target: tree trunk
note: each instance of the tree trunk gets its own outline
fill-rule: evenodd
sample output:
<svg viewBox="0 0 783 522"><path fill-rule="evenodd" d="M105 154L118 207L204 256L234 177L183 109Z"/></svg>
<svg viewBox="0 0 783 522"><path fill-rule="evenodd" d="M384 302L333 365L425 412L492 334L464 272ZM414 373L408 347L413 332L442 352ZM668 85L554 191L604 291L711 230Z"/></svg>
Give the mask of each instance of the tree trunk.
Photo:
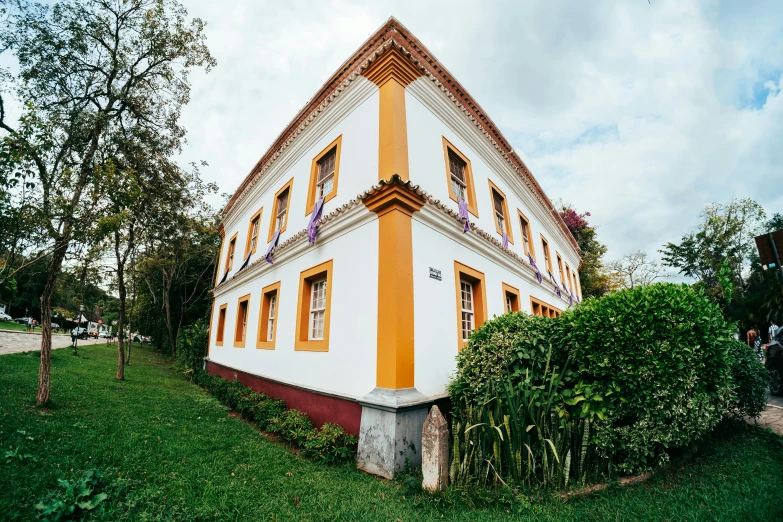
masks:
<svg viewBox="0 0 783 522"><path fill-rule="evenodd" d="M124 267L122 263L118 263L117 271L118 279L119 307L118 332L122 332L125 316L125 306L126 294L124 280ZM118 365L116 377L119 380L124 380L124 366L125 362L124 343L122 335L118 335Z"/></svg>
<svg viewBox="0 0 783 522"><path fill-rule="evenodd" d="M129 317L133 316L133 314L135 307L136 296L137 292L136 279L135 275L132 275L132 296L131 301L130 312ZM129 366L131 365L131 357L132 343L133 342L129 343L127 348L126 365ZM131 258L131 273L134 274L135 262L135 254L133 254ZM129 318L128 325L129 332L131 329L131 319Z"/></svg>
<svg viewBox="0 0 783 522"><path fill-rule="evenodd" d="M41 320L42 334L38 386L36 398L36 405L45 405L50 399L50 381L52 334L51 329L51 300L66 252L68 247L70 232L66 226L65 234L55 240L55 248L46 272L46 280L40 300L41 306Z"/></svg>

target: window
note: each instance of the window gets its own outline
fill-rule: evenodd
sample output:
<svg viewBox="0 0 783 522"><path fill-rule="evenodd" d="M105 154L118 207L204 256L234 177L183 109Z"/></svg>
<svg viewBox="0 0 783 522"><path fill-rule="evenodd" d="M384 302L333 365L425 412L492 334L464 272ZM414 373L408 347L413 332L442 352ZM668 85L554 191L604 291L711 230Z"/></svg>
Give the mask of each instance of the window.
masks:
<svg viewBox="0 0 783 522"><path fill-rule="evenodd" d="M234 336L234 347L244 348L245 346L247 327L250 293L244 296L239 298L238 302L236 324Z"/></svg>
<svg viewBox="0 0 783 522"><path fill-rule="evenodd" d="M293 182L293 177L276 193L273 206L272 216L270 222L270 227L267 242L271 241L276 231L285 232L289 213L289 208Z"/></svg>
<svg viewBox="0 0 783 522"><path fill-rule="evenodd" d="M467 203L468 211L477 218L478 213L474 185L470 160L465 156L452 144L443 136L444 159L448 186L449 197L457 203L461 197Z"/></svg>
<svg viewBox="0 0 783 522"><path fill-rule="evenodd" d="M485 291L484 274L455 261L455 276L457 316L458 346L459 351L463 348L473 331L484 323L487 317Z"/></svg>
<svg viewBox="0 0 783 522"><path fill-rule="evenodd" d="M573 272L572 270L573 288L574 292L576 292L579 296L581 300L581 294L579 290L577 272L575 269Z"/></svg>
<svg viewBox="0 0 783 522"><path fill-rule="evenodd" d="M337 193L340 161L341 145L342 136L339 136L312 160L310 183L305 211L305 215L309 215L312 211L316 200L323 198L325 203L335 197Z"/></svg>
<svg viewBox="0 0 783 522"><path fill-rule="evenodd" d="M507 235L509 243L513 244L512 230L507 217L509 215L505 195L493 182L488 180L493 207L494 218L496 230L501 236L505 232Z"/></svg>
<svg viewBox="0 0 783 522"><path fill-rule="evenodd" d="M461 301L461 328L462 334L461 338L463 342L467 342L474 329L473 289L472 283L461 279L460 281Z"/></svg>
<svg viewBox="0 0 783 522"><path fill-rule="evenodd" d="M542 243L545 267L549 272L552 272L552 267L548 243L542 234L541 239Z"/></svg>
<svg viewBox="0 0 783 522"><path fill-rule="evenodd" d="M523 250L526 255L531 255L535 260L535 254L531 240L532 235L529 220L520 212L522 211L517 210L522 235L523 243Z"/></svg>
<svg viewBox="0 0 783 522"><path fill-rule="evenodd" d="M504 298L504 309L506 313L513 312L520 312L520 295L519 290L506 284L507 283L502 283L503 294Z"/></svg>
<svg viewBox="0 0 783 522"><path fill-rule="evenodd" d="M216 346L223 346L224 331L226 315L227 308L227 304L220 305L218 316L218 320L216 336Z"/></svg>
<svg viewBox="0 0 783 522"><path fill-rule="evenodd" d="M332 277L333 262L331 260L301 272L299 290L297 312L297 325L295 345L295 350L320 351L328 351L330 322L330 305L333 282Z"/></svg>
<svg viewBox="0 0 783 522"><path fill-rule="evenodd" d="M280 285L280 281L262 289L262 300L260 309L256 347L263 349L274 349L277 329L277 320L279 307Z"/></svg>
<svg viewBox="0 0 783 522"><path fill-rule="evenodd" d="M560 280L562 282L566 282L567 280L564 275L562 258L561 258L560 254L556 252L556 256L559 274Z"/></svg>
<svg viewBox="0 0 783 522"><path fill-rule="evenodd" d="M566 281L570 292L573 293L573 289L571 276L571 272L569 267L566 263Z"/></svg>
<svg viewBox="0 0 783 522"><path fill-rule="evenodd" d="M553 318L558 317L562 314L562 310L556 308L531 296L531 310L533 315Z"/></svg>
<svg viewBox="0 0 783 522"><path fill-rule="evenodd" d="M226 261L226 267L224 273L231 270L233 267L233 263L235 255L236 246L236 242L238 234L236 232L229 242Z"/></svg>
<svg viewBox="0 0 783 522"><path fill-rule="evenodd" d="M261 217L263 212L263 206L251 218L248 230L248 235L246 243L245 253L244 257L247 258L248 254L254 254L257 249L259 238Z"/></svg>

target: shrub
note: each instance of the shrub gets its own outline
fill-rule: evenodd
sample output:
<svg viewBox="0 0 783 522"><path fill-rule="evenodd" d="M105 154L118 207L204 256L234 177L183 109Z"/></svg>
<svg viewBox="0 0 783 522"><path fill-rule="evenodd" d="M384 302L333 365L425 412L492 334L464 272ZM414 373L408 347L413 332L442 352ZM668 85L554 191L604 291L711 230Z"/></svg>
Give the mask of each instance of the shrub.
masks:
<svg viewBox="0 0 783 522"><path fill-rule="evenodd" d="M543 383L550 346L552 349L549 364L553 369L564 368L567 357L567 351L560 340L559 323L548 318L534 316L523 313L509 313L492 319L477 329L471 336L468 345L457 355L457 372L448 389L453 408L459 409L463 404L474 403L486 397L489 389L494 387L494 383L505 380L506 376L513 375L512 381L517 382L525 377L525 371L535 386Z"/></svg>
<svg viewBox="0 0 783 522"><path fill-rule="evenodd" d="M270 422L274 419L282 415L286 410L286 406L284 401L265 396L263 396L254 407L253 410L253 419L258 425L260 429L265 430L270 429Z"/></svg>
<svg viewBox="0 0 783 522"><path fill-rule="evenodd" d="M314 428L312 423L305 413L299 411L294 409L289 409L279 416L274 418L269 421L268 425L271 432L279 435L286 441L301 445L307 440Z"/></svg>
<svg viewBox="0 0 783 522"><path fill-rule="evenodd" d="M191 376L198 372L202 371L204 358L207 354L209 339L208 332L209 324L207 319L200 319L192 324L179 330L177 342L177 365L186 375Z"/></svg>
<svg viewBox="0 0 783 522"><path fill-rule="evenodd" d="M352 460L355 457L358 441L356 437L346 433L342 427L338 425L330 423L326 423L318 430L313 430L304 443L304 451L305 455L317 461L328 464L335 464Z"/></svg>
<svg viewBox="0 0 783 522"><path fill-rule="evenodd" d="M731 362L726 341L733 333L717 306L689 286L664 283L620 291L598 299L589 300L562 315L563 331L582 380L601 396L606 406L606 422L596 424L593 439L600 454L612 459L621 471L632 472L649 468L668 459L666 449L684 446L711 430L728 409L731 396L730 381Z"/></svg>
<svg viewBox="0 0 783 522"><path fill-rule="evenodd" d="M754 349L742 342L733 339L728 341L731 360L731 384L734 395L731 409L728 413L732 416L757 418L766 407L766 400L765 395L769 382L768 372L758 359Z"/></svg>

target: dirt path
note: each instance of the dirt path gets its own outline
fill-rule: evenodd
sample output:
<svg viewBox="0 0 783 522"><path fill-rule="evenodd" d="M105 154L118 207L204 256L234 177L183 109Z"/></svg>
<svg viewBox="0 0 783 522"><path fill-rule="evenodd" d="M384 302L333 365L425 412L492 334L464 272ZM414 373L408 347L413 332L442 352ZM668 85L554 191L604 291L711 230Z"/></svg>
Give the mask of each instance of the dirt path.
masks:
<svg viewBox="0 0 783 522"><path fill-rule="evenodd" d="M39 350L41 341L41 333L32 333L8 331L0 331L0 355L29 351ZM71 345L71 339L69 335L53 334L52 347L53 349L65 347ZM81 345L105 343L106 339L91 339L87 340L79 340L77 344Z"/></svg>

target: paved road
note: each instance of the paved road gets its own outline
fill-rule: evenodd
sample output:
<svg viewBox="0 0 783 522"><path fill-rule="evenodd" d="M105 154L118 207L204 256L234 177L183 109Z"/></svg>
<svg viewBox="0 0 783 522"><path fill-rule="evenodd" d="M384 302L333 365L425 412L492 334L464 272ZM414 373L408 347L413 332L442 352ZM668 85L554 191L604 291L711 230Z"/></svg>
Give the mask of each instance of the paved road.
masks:
<svg viewBox="0 0 783 522"><path fill-rule="evenodd" d="M32 333L9 331L0 331L0 355L28 351L39 350L41 341L41 333ZM54 334L52 341L52 348L60 348L70 346L71 340L70 335ZM79 340L79 345L105 343L105 339L90 339L88 340Z"/></svg>
<svg viewBox="0 0 783 522"><path fill-rule="evenodd" d="M768 392L767 397L767 407L760 417L757 422L762 425L771 429L782 435L783 435L783 397L770 396Z"/></svg>

